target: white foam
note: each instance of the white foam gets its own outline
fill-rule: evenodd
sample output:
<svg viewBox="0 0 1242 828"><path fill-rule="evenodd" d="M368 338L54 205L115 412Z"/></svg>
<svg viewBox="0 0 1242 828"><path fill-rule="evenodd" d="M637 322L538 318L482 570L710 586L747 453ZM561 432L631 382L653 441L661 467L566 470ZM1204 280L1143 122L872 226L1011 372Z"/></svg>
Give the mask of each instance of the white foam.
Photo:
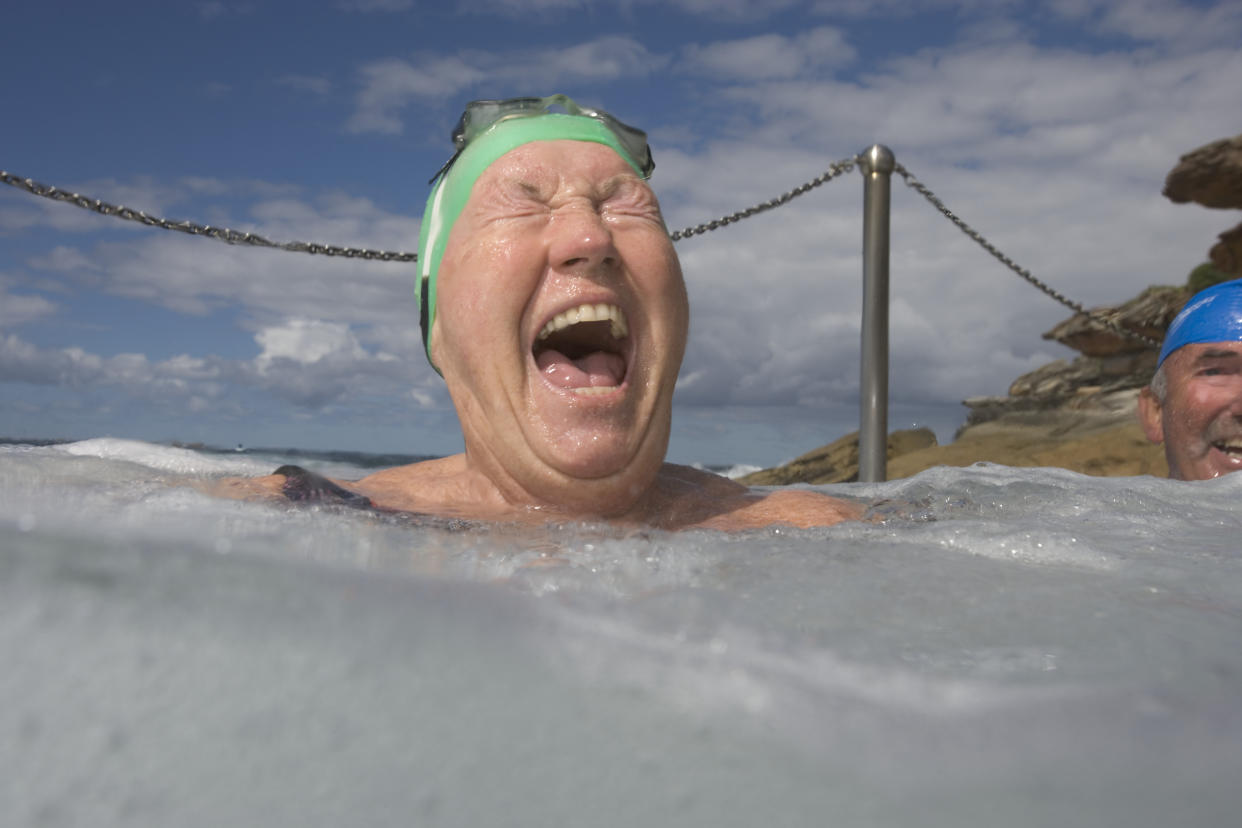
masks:
<svg viewBox="0 0 1242 828"><path fill-rule="evenodd" d="M186 448L153 444L141 441L115 438L96 438L55 446L51 450L64 452L71 455L125 461L158 470L186 474L254 474L264 466L246 457L212 456Z"/></svg>
<svg viewBox="0 0 1242 828"><path fill-rule="evenodd" d="M0 758L0 799L12 824L338 825L421 824L725 825L788 824L884 825L1225 825L1242 805L1242 567L1235 510L1242 477L1191 485L1149 478L1101 479L1042 469L933 469L907 481L826 487L827 491L879 502L882 521L803 531L636 533L570 524L542 529L424 526L358 511L217 500L184 484L251 464L265 474L275 459L231 458L130 441L94 440L56 448L0 448Z"/></svg>

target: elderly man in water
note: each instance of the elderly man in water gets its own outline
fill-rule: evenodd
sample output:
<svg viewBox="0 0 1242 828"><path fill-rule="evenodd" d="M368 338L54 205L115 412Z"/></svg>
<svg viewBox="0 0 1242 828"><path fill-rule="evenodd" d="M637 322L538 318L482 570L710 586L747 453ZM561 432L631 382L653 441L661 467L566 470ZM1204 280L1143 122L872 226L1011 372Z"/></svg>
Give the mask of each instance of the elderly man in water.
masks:
<svg viewBox="0 0 1242 828"><path fill-rule="evenodd" d="M419 238L419 291L424 348L433 367L444 377L463 430L465 453L381 471L355 482L327 481L290 466L267 478L228 482L233 494L279 493L296 499L315 493L391 510L499 521L597 520L670 529L692 528L741 529L781 523L799 526L827 525L861 516L860 506L808 490L757 492L714 474L664 462L670 431L673 392L688 335L689 309L681 268L648 178L654 167L644 133L561 96L472 102L454 131L455 154L433 179Z"/></svg>
<svg viewBox="0 0 1242 828"><path fill-rule="evenodd" d="M1158 360L1158 367L1149 386L1143 389L1139 398L1139 417L1148 439L1163 443L1171 477L1183 480L1209 479L1242 469L1242 279L1210 286L1193 297L1169 326Z"/></svg>

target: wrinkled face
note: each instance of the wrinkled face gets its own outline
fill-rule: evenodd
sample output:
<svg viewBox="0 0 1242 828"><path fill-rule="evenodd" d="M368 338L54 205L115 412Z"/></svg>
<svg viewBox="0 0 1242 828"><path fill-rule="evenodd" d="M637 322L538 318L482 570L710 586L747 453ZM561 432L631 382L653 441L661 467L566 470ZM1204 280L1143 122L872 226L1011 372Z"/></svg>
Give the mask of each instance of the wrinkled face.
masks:
<svg viewBox="0 0 1242 828"><path fill-rule="evenodd" d="M1242 342L1224 342L1186 345L1168 356L1163 364L1167 380L1167 392L1163 404L1158 404L1153 398L1140 402L1140 412L1148 437L1158 442L1163 440L1172 478L1188 480L1208 479L1242 469Z"/></svg>
<svg viewBox="0 0 1242 828"><path fill-rule="evenodd" d="M440 267L436 318L431 332L432 356L443 372L462 425L468 461L492 479L510 501L576 506L606 514L624 509L646 490L659 470L667 447L673 389L687 338L688 304L681 272L653 192L622 158L605 145L576 141L540 141L520 146L498 159L476 180L468 203L452 229Z"/></svg>

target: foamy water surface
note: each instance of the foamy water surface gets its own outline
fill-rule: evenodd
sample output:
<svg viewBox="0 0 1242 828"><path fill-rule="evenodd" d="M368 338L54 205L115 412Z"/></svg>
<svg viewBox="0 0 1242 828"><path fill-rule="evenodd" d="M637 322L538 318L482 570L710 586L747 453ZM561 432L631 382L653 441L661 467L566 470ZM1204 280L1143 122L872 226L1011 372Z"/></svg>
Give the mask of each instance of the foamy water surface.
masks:
<svg viewBox="0 0 1242 828"><path fill-rule="evenodd" d="M904 481L826 487L831 493L875 503L879 522L810 530L775 528L745 533L622 531L579 523L532 529L406 520L354 510L213 500L184 483L216 476L271 473L282 457L216 454L120 440L94 440L60 446L0 446L0 825L699 826L1237 826L1242 820L1242 527L1236 513L1242 475L1196 484L1145 478L1098 479L1051 469L939 468ZM305 464L350 479L366 472L347 463Z"/></svg>

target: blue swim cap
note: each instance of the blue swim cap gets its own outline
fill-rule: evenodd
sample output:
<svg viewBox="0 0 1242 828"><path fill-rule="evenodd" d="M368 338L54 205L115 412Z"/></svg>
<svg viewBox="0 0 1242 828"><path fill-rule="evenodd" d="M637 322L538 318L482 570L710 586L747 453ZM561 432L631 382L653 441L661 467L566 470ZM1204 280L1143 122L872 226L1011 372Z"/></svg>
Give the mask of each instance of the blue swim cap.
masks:
<svg viewBox="0 0 1242 828"><path fill-rule="evenodd" d="M1242 341L1242 278L1217 284L1198 292L1178 314L1168 328L1157 363L1158 368L1172 352L1188 344L1234 341Z"/></svg>

